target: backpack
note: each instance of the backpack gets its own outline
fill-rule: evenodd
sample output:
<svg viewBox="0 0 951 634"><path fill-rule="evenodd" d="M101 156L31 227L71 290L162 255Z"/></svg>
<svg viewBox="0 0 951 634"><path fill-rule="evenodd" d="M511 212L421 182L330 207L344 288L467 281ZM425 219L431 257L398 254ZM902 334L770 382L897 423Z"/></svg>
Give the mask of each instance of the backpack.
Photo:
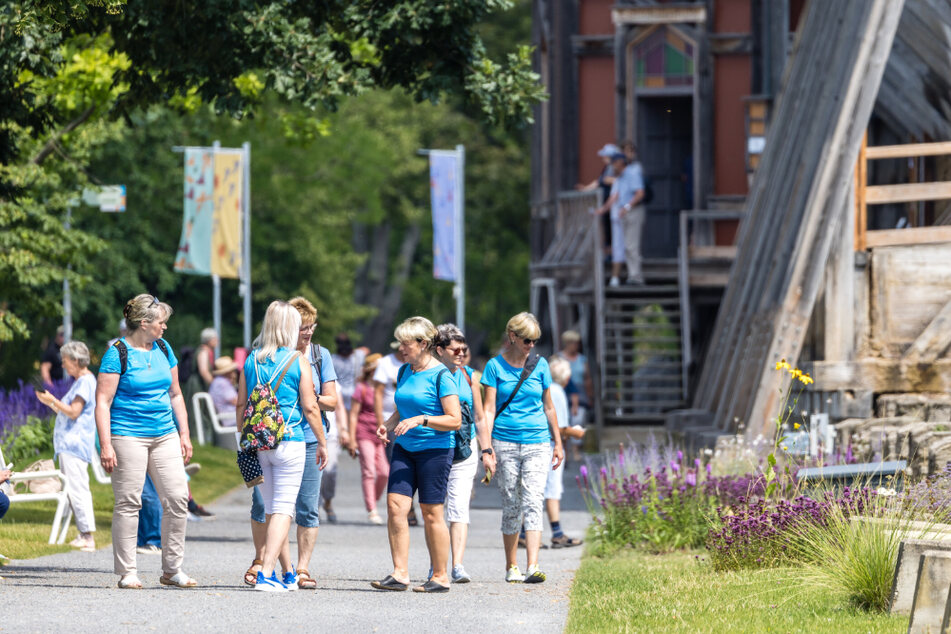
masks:
<svg viewBox="0 0 951 634"><path fill-rule="evenodd" d="M244 451L264 451L276 449L283 437L285 430L285 423L279 402L276 397L276 393L293 362L297 360L299 353L295 351L287 356L283 364L278 366L275 371L281 370L276 384L272 386L274 379L273 374L269 381L262 383L259 375L256 358L252 357L255 373L255 385L249 395L243 418L240 447Z"/></svg>
<svg viewBox="0 0 951 634"><path fill-rule="evenodd" d="M117 350L120 363L120 376L126 373L128 362L128 347L121 339L116 341L113 345ZM164 339L160 339L155 340L158 346L168 360L170 361L170 354L167 344Z"/></svg>
<svg viewBox="0 0 951 634"><path fill-rule="evenodd" d="M179 380L180 384L185 384L193 374L197 374L197 364L196 349L187 345L179 350Z"/></svg>
<svg viewBox="0 0 951 634"><path fill-rule="evenodd" d="M473 419L471 410L468 404L460 399L460 407L462 415L462 422L459 429L453 432L455 440L453 463L459 462L464 460L471 456L471 424ZM441 401L440 383L442 375L450 370L444 368L437 374L436 383L437 401ZM401 381L406 369L410 364L405 364L399 369L397 380L397 385Z"/></svg>
<svg viewBox="0 0 951 634"><path fill-rule="evenodd" d="M640 203L644 205L649 204L654 198L654 191L652 185L651 179L646 175L643 175L644 193L643 197Z"/></svg>
<svg viewBox="0 0 951 634"><path fill-rule="evenodd" d="M320 394L320 390L322 382L322 353L318 344L311 343L312 358L316 361L311 362L311 364L316 370L320 383L314 385L315 390L315 394ZM326 412L318 407L325 432L329 432L329 421Z"/></svg>

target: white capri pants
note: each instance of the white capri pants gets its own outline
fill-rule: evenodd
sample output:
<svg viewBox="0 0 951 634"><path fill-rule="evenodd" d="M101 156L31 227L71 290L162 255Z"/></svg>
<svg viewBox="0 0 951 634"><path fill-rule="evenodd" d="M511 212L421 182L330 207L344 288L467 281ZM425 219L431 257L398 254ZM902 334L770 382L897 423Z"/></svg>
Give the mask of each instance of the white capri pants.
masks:
<svg viewBox="0 0 951 634"><path fill-rule="evenodd" d="M296 513L296 503L302 479L306 454L306 443L301 441L282 441L276 449L269 451L258 451L257 456L263 472L264 482L258 486L264 502L266 515L271 515L276 513L294 517Z"/></svg>
<svg viewBox="0 0 951 634"><path fill-rule="evenodd" d="M90 533L96 531L93 502L89 486L88 463L83 459L68 453L59 453L60 467L66 477L66 491L74 514L77 527L80 533Z"/></svg>
<svg viewBox="0 0 951 634"><path fill-rule="evenodd" d="M547 481L544 496L546 500L551 499L560 500L563 494L563 478L565 463L563 459L557 469L548 471ZM551 443L552 453L554 448L554 443Z"/></svg>
<svg viewBox="0 0 951 634"><path fill-rule="evenodd" d="M479 454L474 436L471 441L472 453L466 460L453 464L450 471L447 489L447 499L445 513L446 522L454 523L462 523L466 524L470 523L469 515L471 495L479 460Z"/></svg>

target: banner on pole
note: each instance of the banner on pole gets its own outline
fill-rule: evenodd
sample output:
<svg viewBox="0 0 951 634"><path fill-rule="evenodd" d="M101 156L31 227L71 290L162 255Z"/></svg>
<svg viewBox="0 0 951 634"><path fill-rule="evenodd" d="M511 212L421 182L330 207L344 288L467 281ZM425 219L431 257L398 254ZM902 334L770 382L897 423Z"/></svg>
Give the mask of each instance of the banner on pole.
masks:
<svg viewBox="0 0 951 634"><path fill-rule="evenodd" d="M223 278L238 278L241 265L240 223L243 187L243 174L242 155L240 151L220 150L216 152L203 148L185 148L184 203L183 228L174 267L176 271L200 275L215 274Z"/></svg>
<svg viewBox="0 0 951 634"><path fill-rule="evenodd" d="M458 193L457 172L458 158L454 153L433 152L429 153L432 218L433 224L433 275L437 280L456 281L458 273L456 269L456 197Z"/></svg>
<svg viewBox="0 0 951 634"><path fill-rule="evenodd" d="M243 176L242 155L241 151L217 151L214 158L214 223L211 244L211 272L223 278L240 278L241 260L241 211L243 187Z"/></svg>
<svg viewBox="0 0 951 634"><path fill-rule="evenodd" d="M214 160L212 151L195 148L186 148L184 155L184 213L182 233L174 266L175 271L200 275L211 275L211 247L214 216Z"/></svg>

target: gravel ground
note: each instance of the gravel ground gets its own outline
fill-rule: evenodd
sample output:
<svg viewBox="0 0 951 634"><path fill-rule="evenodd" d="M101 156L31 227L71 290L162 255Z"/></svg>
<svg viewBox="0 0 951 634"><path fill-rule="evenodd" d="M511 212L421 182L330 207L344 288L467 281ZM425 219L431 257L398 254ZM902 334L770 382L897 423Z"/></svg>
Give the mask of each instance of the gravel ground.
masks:
<svg viewBox="0 0 951 634"><path fill-rule="evenodd" d="M317 590L278 594L254 592L242 583L242 574L254 557L248 524L250 496L243 486L207 507L218 515L214 520L188 524L185 570L200 582L199 588L186 590L159 586L160 556L138 555L139 575L146 587L140 591L117 590L111 546L94 553L73 552L11 562L0 571L0 631L21 632L132 630L182 631L188 629L235 632L273 630L359 631L442 630L562 632L566 622L570 586L581 557L581 548L543 550L540 559L549 581L539 585L505 584L497 489L477 483L465 564L474 582L455 586L447 594L428 596L411 592L397 593L376 591L368 584L392 571L385 527L368 525L360 491L358 463L341 456L337 495L334 501L339 523L327 524L324 514L311 569L317 580ZM566 469L562 524L569 535L581 537L589 521L573 479L576 464ZM410 567L414 583L422 583L429 567L422 527L411 529ZM524 572L524 551L520 552L520 564Z"/></svg>

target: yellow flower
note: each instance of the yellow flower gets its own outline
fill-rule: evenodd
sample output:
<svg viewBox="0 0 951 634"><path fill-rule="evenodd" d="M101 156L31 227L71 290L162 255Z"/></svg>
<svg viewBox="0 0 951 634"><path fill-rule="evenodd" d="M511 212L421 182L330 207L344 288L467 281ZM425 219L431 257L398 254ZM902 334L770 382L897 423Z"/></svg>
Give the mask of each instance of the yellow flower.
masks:
<svg viewBox="0 0 951 634"><path fill-rule="evenodd" d="M797 379L802 377L803 373L797 368L798 369L794 369L790 370L790 374L791 374L793 378L797 378Z"/></svg>
<svg viewBox="0 0 951 634"><path fill-rule="evenodd" d="M798 423L794 423L794 429L797 430L800 428L800 424Z"/></svg>
<svg viewBox="0 0 951 634"><path fill-rule="evenodd" d="M784 451L788 451L788 447L786 446L782 446L782 450Z"/></svg>
<svg viewBox="0 0 951 634"><path fill-rule="evenodd" d="M777 370L786 369L786 370L790 369L790 366L784 358L782 359L776 363L775 368Z"/></svg>
<svg viewBox="0 0 951 634"><path fill-rule="evenodd" d="M814 383L814 380L806 373L800 373L800 376L796 377L805 385L808 385Z"/></svg>

